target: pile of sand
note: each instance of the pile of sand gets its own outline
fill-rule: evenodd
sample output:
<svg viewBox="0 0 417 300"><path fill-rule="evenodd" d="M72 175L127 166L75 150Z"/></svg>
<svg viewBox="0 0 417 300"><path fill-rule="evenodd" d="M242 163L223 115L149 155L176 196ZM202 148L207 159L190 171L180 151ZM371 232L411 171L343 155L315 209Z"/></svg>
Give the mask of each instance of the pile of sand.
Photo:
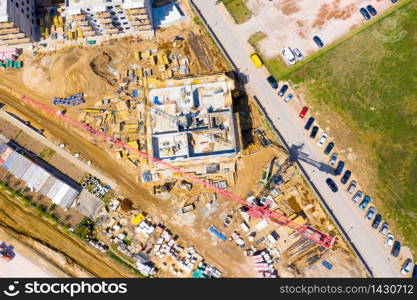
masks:
<svg viewBox="0 0 417 300"><path fill-rule="evenodd" d="M120 72L122 67L117 63L130 54L129 49L120 49L117 51L103 47L95 49L70 49L51 54L32 56L25 61L25 67L23 71L22 78L23 83L28 89L36 91L40 96L49 98L54 97L64 97L76 93L86 93L89 99L100 97L104 93L114 90L114 85L116 77L108 71L108 66Z"/></svg>

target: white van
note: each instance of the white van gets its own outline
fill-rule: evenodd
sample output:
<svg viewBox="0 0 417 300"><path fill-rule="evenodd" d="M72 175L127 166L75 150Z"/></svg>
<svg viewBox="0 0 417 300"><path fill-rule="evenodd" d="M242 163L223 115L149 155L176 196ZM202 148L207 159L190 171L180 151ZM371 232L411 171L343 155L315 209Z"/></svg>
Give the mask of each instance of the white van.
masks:
<svg viewBox="0 0 417 300"><path fill-rule="evenodd" d="M296 62L296 59L293 52L292 51L288 46L287 48L283 49L282 52L283 55L288 62L288 63L292 65L293 64Z"/></svg>

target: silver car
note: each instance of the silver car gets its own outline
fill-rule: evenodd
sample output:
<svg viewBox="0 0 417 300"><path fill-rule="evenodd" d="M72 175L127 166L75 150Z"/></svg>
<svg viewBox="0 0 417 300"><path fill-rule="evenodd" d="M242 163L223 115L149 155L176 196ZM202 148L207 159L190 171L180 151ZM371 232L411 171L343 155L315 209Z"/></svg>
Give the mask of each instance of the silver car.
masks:
<svg viewBox="0 0 417 300"><path fill-rule="evenodd" d="M357 186L357 182L354 180L352 180L347 190L348 192L348 193L352 194L354 190L355 190Z"/></svg>
<svg viewBox="0 0 417 300"><path fill-rule="evenodd" d="M381 235L386 235L388 233L389 227L387 222L384 222L381 227L379 231L379 233L383 234Z"/></svg>
<svg viewBox="0 0 417 300"><path fill-rule="evenodd" d="M394 236L390 233L389 233L386 238L385 242L385 246L387 247L391 247L393 244L394 240Z"/></svg>
<svg viewBox="0 0 417 300"><path fill-rule="evenodd" d="M302 60L304 57L301 52L298 48L294 48L296 49L293 49L293 53L294 53L298 60Z"/></svg>
<svg viewBox="0 0 417 300"><path fill-rule="evenodd" d="M337 153L333 153L329 162L330 166L334 166L337 159L338 155Z"/></svg>
<svg viewBox="0 0 417 300"><path fill-rule="evenodd" d="M323 147L323 146L325 143L328 137L327 133L323 133L318 143L319 146L322 147Z"/></svg>
<svg viewBox="0 0 417 300"><path fill-rule="evenodd" d="M359 191L353 196L352 201L356 203L357 202L361 199L363 194L361 193L363 192Z"/></svg>

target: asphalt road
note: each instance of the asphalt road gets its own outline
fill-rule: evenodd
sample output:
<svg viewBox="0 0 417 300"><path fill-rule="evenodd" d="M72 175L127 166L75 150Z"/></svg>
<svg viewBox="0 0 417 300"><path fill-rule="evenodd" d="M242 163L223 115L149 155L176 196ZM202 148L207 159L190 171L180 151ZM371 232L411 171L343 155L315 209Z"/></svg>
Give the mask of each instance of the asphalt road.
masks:
<svg viewBox="0 0 417 300"><path fill-rule="evenodd" d="M38 278L49 277L56 277L52 274L51 274L43 268L37 264L36 264L29 259L24 256L20 253L13 251L15 254L14 258L10 262L0 258L0 278L10 278L33 277ZM4 242L0 241L0 245Z"/></svg>
<svg viewBox="0 0 417 300"><path fill-rule="evenodd" d="M256 95L264 109L268 112L268 116L290 147L302 145L301 151L306 159L298 161L306 172L309 179L323 197L325 202L371 271L374 277L400 277L399 264L390 254L388 249L384 246L383 240L363 217L363 212L358 209L345 191L345 187L341 188L340 178L335 179L340 191L334 194L325 183L326 178L334 176L328 174L327 161L320 164L323 150L316 145L317 139L313 144L306 134L303 128L305 120L301 120L291 107L283 101L269 85L265 79L268 75L266 68L256 69L249 57L253 51L247 42L240 34L238 29L221 5L215 6L215 1L197 0L193 1L230 58L239 71L243 75L246 89L250 96Z"/></svg>

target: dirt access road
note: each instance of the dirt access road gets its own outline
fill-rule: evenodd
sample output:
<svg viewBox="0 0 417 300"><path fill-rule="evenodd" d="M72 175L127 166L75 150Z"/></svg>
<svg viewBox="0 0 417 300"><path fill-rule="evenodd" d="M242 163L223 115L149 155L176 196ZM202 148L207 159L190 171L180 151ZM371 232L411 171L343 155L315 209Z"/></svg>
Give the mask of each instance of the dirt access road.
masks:
<svg viewBox="0 0 417 300"><path fill-rule="evenodd" d="M318 35L325 44L329 44L348 33L360 25L365 21L359 11L360 8L372 4L378 12L379 15L393 4L388 0L378 0L374 1L362 0L277 0L270 1L258 0L248 0L246 4L253 14L250 20L240 25L235 25L247 41L252 34L258 31L265 33L268 36L258 42L258 46L265 58L271 58L280 55L281 51L286 47L297 48L306 56L315 52L319 49L312 39L313 35Z"/></svg>

